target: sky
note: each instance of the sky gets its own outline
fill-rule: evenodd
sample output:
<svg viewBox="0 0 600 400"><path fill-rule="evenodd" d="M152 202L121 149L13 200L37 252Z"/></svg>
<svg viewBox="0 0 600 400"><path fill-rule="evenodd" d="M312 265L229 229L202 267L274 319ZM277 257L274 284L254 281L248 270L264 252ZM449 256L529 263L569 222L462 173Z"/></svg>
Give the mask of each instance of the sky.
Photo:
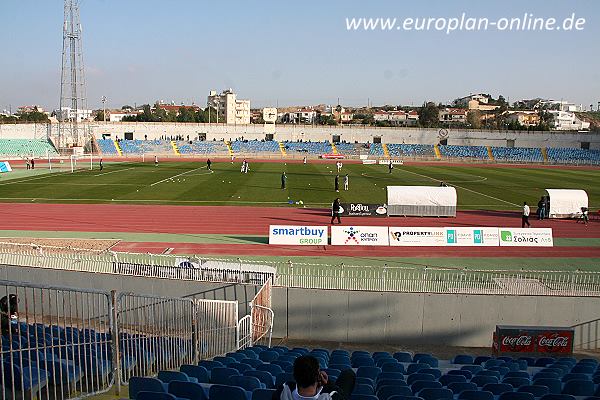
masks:
<svg viewBox="0 0 600 400"><path fill-rule="evenodd" d="M106 96L109 109L158 101L205 105L209 90L234 89L240 98L251 99L251 107L327 104L340 104L351 106L392 104L421 105L425 100L446 103L455 98L478 92L502 95L512 101L537 97L567 100L587 106L600 102L600 0L489 0L485 1L449 0L344 0L288 2L281 1L127 0L80 0L88 106L100 109L102 96ZM61 0L0 0L0 110L27 104L40 104L46 109L57 109L59 102L63 8ZM554 17L559 21L575 13L576 18L585 18L584 29L579 31L456 31L449 33L434 30L350 31L346 29L346 18L459 18L463 12L468 17L490 19L520 17L526 13L545 18Z"/></svg>

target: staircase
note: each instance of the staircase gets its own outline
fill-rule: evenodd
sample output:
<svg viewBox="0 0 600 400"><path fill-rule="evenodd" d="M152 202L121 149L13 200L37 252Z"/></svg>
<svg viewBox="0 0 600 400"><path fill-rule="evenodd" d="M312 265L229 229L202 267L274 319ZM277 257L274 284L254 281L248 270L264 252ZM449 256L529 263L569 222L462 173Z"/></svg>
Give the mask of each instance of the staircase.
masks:
<svg viewBox="0 0 600 400"><path fill-rule="evenodd" d="M122 156L123 154L122 150L117 140L113 140L113 142L115 146L116 150L118 154L118 155Z"/></svg>
<svg viewBox="0 0 600 400"><path fill-rule="evenodd" d="M489 146L486 146L489 159L493 161L495 160L491 146L487 145Z"/></svg>
<svg viewBox="0 0 600 400"><path fill-rule="evenodd" d="M384 157L389 159L390 157L389 151L386 143L384 143L383 142L382 147L384 153Z"/></svg>
<svg viewBox="0 0 600 400"><path fill-rule="evenodd" d="M181 155L180 151L179 150L175 141L172 141L170 142L174 152L177 155Z"/></svg>
<svg viewBox="0 0 600 400"><path fill-rule="evenodd" d="M234 152L231 145L230 141L225 141L225 143L226 145L230 156L233 156L234 154Z"/></svg>
<svg viewBox="0 0 600 400"><path fill-rule="evenodd" d="M543 147L540 149L543 157L543 161L544 163L548 163L548 159L547 148Z"/></svg>
<svg viewBox="0 0 600 400"><path fill-rule="evenodd" d="M335 154L339 154L336 146L334 142L331 142L332 149L332 153Z"/></svg>
<svg viewBox="0 0 600 400"><path fill-rule="evenodd" d="M283 157L287 156L287 155L284 144L282 142L278 142L279 144L280 151Z"/></svg>
<svg viewBox="0 0 600 400"><path fill-rule="evenodd" d="M439 145L437 144L435 144L434 147L434 151L436 159L441 159L442 157L441 153L439 149Z"/></svg>

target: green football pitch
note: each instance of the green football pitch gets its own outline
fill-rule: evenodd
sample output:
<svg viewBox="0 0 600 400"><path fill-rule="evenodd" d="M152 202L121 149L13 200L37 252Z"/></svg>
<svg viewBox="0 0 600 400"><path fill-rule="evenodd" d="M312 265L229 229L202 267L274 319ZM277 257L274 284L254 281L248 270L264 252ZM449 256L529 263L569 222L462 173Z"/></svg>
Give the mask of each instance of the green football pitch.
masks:
<svg viewBox="0 0 600 400"><path fill-rule="evenodd" d="M344 164L340 176L340 194L334 192L335 163L286 164L274 162L260 163L251 161L248 174L240 173L240 163L221 162L212 164L213 171L208 171L205 162L164 162L155 167L153 163L106 163L102 172L95 164L93 170L85 169L50 173L22 171L0 175L0 202L102 203L217 205L281 206L301 201L304 206L328 207L337 195L344 201L371 203L386 203L386 185L428 185L437 186L443 181L457 188L459 210L478 209L489 210L516 209L525 201L535 205L546 188L570 188L583 189L589 194L590 208L594 209L600 206L600 169L578 169L506 167L467 165L463 166L429 165L396 166L390 175L386 165ZM346 173L349 177L349 191L343 191L343 178ZM281 190L281 175L285 170L287 177L286 189Z"/></svg>

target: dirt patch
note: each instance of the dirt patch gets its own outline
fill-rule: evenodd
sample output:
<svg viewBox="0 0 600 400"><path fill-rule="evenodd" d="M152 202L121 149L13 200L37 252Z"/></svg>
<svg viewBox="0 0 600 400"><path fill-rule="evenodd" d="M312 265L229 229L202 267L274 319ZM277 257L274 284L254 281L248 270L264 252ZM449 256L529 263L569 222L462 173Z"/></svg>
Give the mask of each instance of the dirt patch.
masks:
<svg viewBox="0 0 600 400"><path fill-rule="evenodd" d="M37 238L0 238L0 250L7 252L16 252L41 250L47 254L51 253L55 254L59 253L80 254L97 254L109 250L121 240L117 239L59 239Z"/></svg>

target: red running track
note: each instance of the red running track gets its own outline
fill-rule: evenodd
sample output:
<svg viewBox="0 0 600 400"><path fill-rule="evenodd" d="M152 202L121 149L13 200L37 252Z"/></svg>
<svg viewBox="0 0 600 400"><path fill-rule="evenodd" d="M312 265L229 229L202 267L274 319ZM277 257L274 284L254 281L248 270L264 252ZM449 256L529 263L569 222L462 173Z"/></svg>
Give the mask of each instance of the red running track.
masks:
<svg viewBox="0 0 600 400"><path fill-rule="evenodd" d="M0 230L15 230L66 231L164 233L268 235L268 225L275 224L290 224L327 225L330 220L329 210L323 209L280 207L193 206L133 205L111 204L50 204L28 203L1 203L0 208ZM454 227L467 226L490 227L520 227L520 216L519 212L501 211L462 211L454 218L430 218L402 217L380 218L356 217L342 219L343 225L356 225ZM587 226L572 220L551 220L539 221L531 218L532 227L552 227L555 237L588 238L600 238L600 223L593 221Z"/></svg>

